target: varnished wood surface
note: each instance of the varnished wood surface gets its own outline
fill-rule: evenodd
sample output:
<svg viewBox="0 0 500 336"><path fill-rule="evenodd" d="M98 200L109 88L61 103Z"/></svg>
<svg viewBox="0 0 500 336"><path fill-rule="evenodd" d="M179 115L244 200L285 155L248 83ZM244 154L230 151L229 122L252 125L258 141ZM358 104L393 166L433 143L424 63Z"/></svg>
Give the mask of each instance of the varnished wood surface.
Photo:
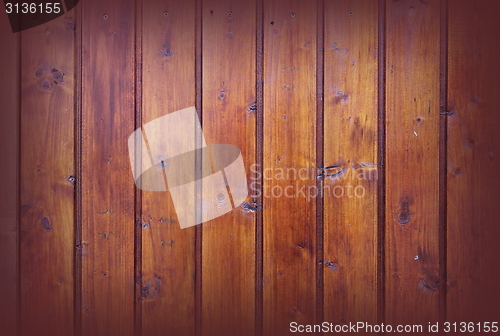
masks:
<svg viewBox="0 0 500 336"><path fill-rule="evenodd" d="M135 279L134 274L134 232L136 221L134 210L135 201L134 182L127 168L129 164L127 141L135 126L135 47L134 43L135 1L108 2L85 1L78 7L82 12L82 39L81 90L82 94L81 109L82 148L81 184L82 192L81 224L82 306L76 308L81 317L82 335L134 335L134 326Z"/></svg>
<svg viewBox="0 0 500 336"><path fill-rule="evenodd" d="M153 192L143 191L142 196L142 212L140 222L142 229L142 271L141 292L136 295L142 304L142 334L147 335L164 335L166 330L178 336L194 335L195 331L194 321L195 295L195 228L181 229L178 224L172 200L168 192ZM142 6L142 65L141 69L142 87L142 125L162 116L195 105L196 92L195 87L196 76L195 71L195 1L180 2L176 1L143 1Z"/></svg>
<svg viewBox="0 0 500 336"><path fill-rule="evenodd" d="M393 2L387 1L387 59L386 63L387 93L387 124L386 171L387 175L386 214L386 320L393 325L406 323L423 324L437 320L439 316L439 291L445 290L439 283L439 213L438 209L439 171L439 82L440 59L439 54L439 36L440 10L439 1L409 1Z"/></svg>
<svg viewBox="0 0 500 336"><path fill-rule="evenodd" d="M303 1L265 1L264 6L264 170L263 204L264 264L263 284L264 288L264 305L263 310L264 335L282 335L292 321L302 324L310 324L316 322L316 251L315 198L307 198L310 187L316 188L315 166L316 160L315 142L316 112L315 78L316 68L316 25L316 4ZM285 172L284 178L278 177L281 171Z"/></svg>
<svg viewBox="0 0 500 336"><path fill-rule="evenodd" d="M20 33L21 43L20 140L20 240L19 271L20 281L20 326L22 335L71 335L73 331L74 275L74 200L75 172L74 157L75 79L75 34L72 25L74 18L67 14L48 23Z"/></svg>
<svg viewBox="0 0 500 336"><path fill-rule="evenodd" d="M496 214L500 186L497 172L500 76L496 1L401 0L397 1L209 0L166 1L152 0L100 1L86 0L58 19L17 34L10 33L6 16L0 16L2 45L0 94L2 151L0 207L0 284L5 291L0 302L0 335L289 335L290 324L349 323L422 324L426 333L428 322L500 322L496 304L500 294L496 281L499 274ZM234 144L241 150L251 194L244 206L199 226L181 229L170 192L141 191L134 185L127 141L133 131L161 116L196 105L207 144ZM316 187L323 185L323 197L319 199Z"/></svg>
<svg viewBox="0 0 500 336"><path fill-rule="evenodd" d="M500 136L498 130L500 123L500 101L498 93L500 74L500 68L497 61L500 55L498 30L500 26L495 14L500 8L498 3L493 1L484 1L474 2L461 1L449 3L449 59L448 124L448 195L447 263L448 275L447 319L451 321L486 322L499 319L499 314L495 308L500 297L497 281L500 271L498 260L500 249L497 239L500 232L496 215L499 202L500 179L497 171L498 153L500 146Z"/></svg>
<svg viewBox="0 0 500 336"><path fill-rule="evenodd" d="M251 176L251 168L255 164L256 116L256 88L255 84L256 70L255 52L256 46L256 2L245 0L227 1L213 0L203 2L202 71L202 108L203 130L208 145L215 144L233 144L240 148L244 162L247 168L246 175ZM212 220L203 226L202 265L202 334L209 336L254 335L255 311L254 299L255 295L255 212L247 211L240 207L232 212Z"/></svg>
<svg viewBox="0 0 500 336"><path fill-rule="evenodd" d="M377 276L378 242L377 194L378 172L377 151L378 127L377 123L378 23L378 3L373 1L334 1L325 3L325 80L324 167L334 167L323 171L324 181L325 224L324 257L323 263L325 284L325 320L337 323L362 320L373 324L377 322L378 281Z"/></svg>
<svg viewBox="0 0 500 336"><path fill-rule="evenodd" d="M2 45L8 52L2 53L0 57L1 66L0 71L2 78L9 78L9 80L0 82L0 146L3 163L0 167L0 257L0 288L8 288L0 302L0 330L8 334L16 335L18 306L17 299L19 289L18 262L18 256L19 194L18 186L19 182L19 78L19 63L20 59L19 40L19 34L13 34L7 21L0 20L0 40Z"/></svg>

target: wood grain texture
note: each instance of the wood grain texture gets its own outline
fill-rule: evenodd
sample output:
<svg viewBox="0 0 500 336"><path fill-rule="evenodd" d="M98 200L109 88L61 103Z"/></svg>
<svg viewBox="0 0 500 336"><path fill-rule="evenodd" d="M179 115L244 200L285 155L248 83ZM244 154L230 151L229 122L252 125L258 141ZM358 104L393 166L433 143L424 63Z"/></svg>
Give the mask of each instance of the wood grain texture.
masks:
<svg viewBox="0 0 500 336"><path fill-rule="evenodd" d="M194 335L194 298L195 249L194 245L195 227L181 229L178 223L172 199L169 192L157 192L143 191L142 198L143 207L141 221L143 227L142 240L142 305L143 309L142 320L143 335ZM165 115L195 105L195 1L153 1L143 1L143 44L142 48L143 56L142 76L143 94L143 124Z"/></svg>
<svg viewBox="0 0 500 336"><path fill-rule="evenodd" d="M444 289L439 286L439 161L439 72L440 62L439 53L440 11L439 1L411 1L387 1L387 116L386 125L387 129L386 168L387 177L386 192L387 201L386 238L386 322L392 324L426 324L439 318L439 291Z"/></svg>
<svg viewBox="0 0 500 336"><path fill-rule="evenodd" d="M209 0L203 2L203 130L208 144L232 144L240 148L247 171L246 175L251 177L251 168L255 162L255 144L256 100L255 89L256 63L255 59L256 37L256 1L240 0ZM203 225L202 275L203 335L223 336L240 335L254 335L255 314L254 310L255 292L255 213L239 207L234 210Z"/></svg>
<svg viewBox="0 0 500 336"><path fill-rule="evenodd" d="M20 177L21 181L20 196L20 275L21 335L73 335L74 245L74 174L75 62L75 48L73 24L73 18L68 15L63 16L44 25L21 32L21 114Z"/></svg>
<svg viewBox="0 0 500 336"><path fill-rule="evenodd" d="M500 67L498 63L500 56L499 40L500 23L498 19L499 3L495 1L454 1L449 3L449 43L448 47L449 73L448 109L449 113L448 138L448 252L448 292L447 317L449 321L486 322L499 321L498 302L500 298L500 291L498 287L500 246L498 242L500 231L498 224L497 213L499 199L500 181L498 170L500 139L498 128L500 124L500 99L498 93L500 86Z"/></svg>
<svg viewBox="0 0 500 336"><path fill-rule="evenodd" d="M110 1L84 0L78 5L78 18L72 13L18 34L12 34L5 16L0 16L0 41L5 50L0 57L0 140L3 163L0 167L0 287L5 288L0 301L0 335L83 336L173 335L178 336L289 335L291 322L310 325L322 320L337 324L355 322L426 325L443 317L452 322L498 321L499 231L496 215L500 186L498 170L500 89L499 2L492 0L358 0L184 0L136 0ZM127 141L134 130L164 115L192 106L198 107L207 144L233 144L241 148L249 184L250 203L200 226L181 229L170 192L140 191L134 184ZM318 200L316 185L323 181L323 199ZM263 187L253 183L263 169Z"/></svg>
<svg viewBox="0 0 500 336"><path fill-rule="evenodd" d="M264 273L263 277L264 295L263 301L264 335L282 335L290 333L290 322L295 321L300 324L314 323L316 319L316 227L315 223L316 161L315 149L316 107L316 63L317 15L316 4L306 1L275 1L264 2L264 180L263 193Z"/></svg>
<svg viewBox="0 0 500 336"><path fill-rule="evenodd" d="M377 323L377 225L377 109L378 3L374 1L326 1L325 6L325 90L324 163L325 167L335 167L324 171L325 236L324 255L325 320L337 324L361 321L373 324Z"/></svg>
<svg viewBox="0 0 500 336"><path fill-rule="evenodd" d="M92 0L81 3L83 28L82 35L82 177L82 311L82 335L126 336L134 334L134 183L131 172L127 144L128 138L134 130L134 82L135 78L134 37L134 1L103 1Z"/></svg>
<svg viewBox="0 0 500 336"><path fill-rule="evenodd" d="M0 54L0 77L9 80L0 81L0 151L3 163L0 167L0 257L0 288L6 289L2 295L0 302L0 333L7 335L16 335L17 321L18 269L18 220L19 214L18 195L19 173L18 167L19 157L19 82L20 78L19 67L20 54L19 49L19 34L13 34L6 15L1 15L0 20L0 45L7 51Z"/></svg>

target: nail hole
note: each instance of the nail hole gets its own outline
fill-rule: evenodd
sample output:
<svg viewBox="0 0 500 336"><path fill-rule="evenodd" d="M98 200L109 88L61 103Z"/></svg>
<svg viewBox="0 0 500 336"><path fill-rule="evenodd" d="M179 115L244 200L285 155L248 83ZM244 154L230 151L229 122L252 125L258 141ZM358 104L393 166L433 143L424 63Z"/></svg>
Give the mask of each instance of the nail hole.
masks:
<svg viewBox="0 0 500 336"><path fill-rule="evenodd" d="M162 53L161 52L162 56L168 57L172 56L172 51L169 49L165 49Z"/></svg>
<svg viewBox="0 0 500 336"><path fill-rule="evenodd" d="M410 13L414 13L414 8L412 7L410 7L409 11Z"/></svg>
<svg viewBox="0 0 500 336"><path fill-rule="evenodd" d="M296 17L296 13L294 12L292 12L291 15L291 17Z"/></svg>
<svg viewBox="0 0 500 336"><path fill-rule="evenodd" d="M274 25L274 21L271 21L270 24L272 27Z"/></svg>
<svg viewBox="0 0 500 336"><path fill-rule="evenodd" d="M228 17L232 17L233 13L232 15L232 12L229 12L228 15Z"/></svg>
<svg viewBox="0 0 500 336"><path fill-rule="evenodd" d="M48 29L46 31L47 36L48 35L52 32Z"/></svg>
<svg viewBox="0 0 500 336"><path fill-rule="evenodd" d="M225 201L226 198L224 194L222 193L218 193L216 197L217 198L217 202L221 203Z"/></svg>
<svg viewBox="0 0 500 336"><path fill-rule="evenodd" d="M419 123L421 122L421 118L417 118L416 120L418 124Z"/></svg>
<svg viewBox="0 0 500 336"><path fill-rule="evenodd" d="M168 15L168 12L164 12L163 15L165 17L169 16Z"/></svg>
<svg viewBox="0 0 500 336"><path fill-rule="evenodd" d="M108 19L108 15L106 14L104 14L103 17L103 19L107 20Z"/></svg>
<svg viewBox="0 0 500 336"><path fill-rule="evenodd" d="M353 14L353 11L349 11L348 14L350 16L354 15Z"/></svg>

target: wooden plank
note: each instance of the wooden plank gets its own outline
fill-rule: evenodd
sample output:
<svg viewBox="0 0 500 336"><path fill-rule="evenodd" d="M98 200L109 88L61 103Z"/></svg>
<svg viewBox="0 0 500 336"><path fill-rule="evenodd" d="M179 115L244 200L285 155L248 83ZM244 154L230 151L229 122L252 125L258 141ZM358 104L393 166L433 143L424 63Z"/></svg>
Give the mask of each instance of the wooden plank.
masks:
<svg viewBox="0 0 500 336"><path fill-rule="evenodd" d="M142 305L143 309L142 320L143 335L194 335L194 293L195 251L194 247L195 227L181 229L178 223L172 199L168 191L164 192L143 191L142 198L143 214L141 220L143 226L142 241ZM195 105L195 1L166 1L152 0L143 2L142 37L143 65L142 69L143 103L142 115L144 124L169 113Z"/></svg>
<svg viewBox="0 0 500 336"><path fill-rule="evenodd" d="M288 334L291 322L310 324L316 322L316 227L315 223L316 159L315 150L316 108L316 61L317 15L316 4L308 1L283 1L275 0L264 2L264 179L263 194L264 272L263 321L264 335L279 335Z"/></svg>
<svg viewBox="0 0 500 336"><path fill-rule="evenodd" d="M255 162L255 154L256 90L255 86L256 64L255 58L256 38L256 1L240 0L208 0L203 3L203 130L208 144L232 144L240 148L248 177L252 173L250 168ZM241 335L254 336L255 310L255 213L239 207L231 212L203 224L202 275L202 319L203 335L224 336Z"/></svg>
<svg viewBox="0 0 500 336"><path fill-rule="evenodd" d="M19 61L19 34L13 34L6 16L0 16L0 43L7 52L0 54L0 74L2 78L9 79L0 82L0 143L3 163L0 168L0 257L0 288L5 288L0 305L0 331L7 335L15 335L17 322L18 268L18 232L19 208L18 199L19 168L18 164L19 158Z"/></svg>
<svg viewBox="0 0 500 336"><path fill-rule="evenodd" d="M21 213L20 222L20 275L21 335L73 335L74 259L74 134L75 106L75 36L73 18L68 15L64 15L59 18L21 33L21 150L20 177L21 181L20 198Z"/></svg>
<svg viewBox="0 0 500 336"><path fill-rule="evenodd" d="M500 318L498 307L500 292L498 287L500 246L497 241L500 233L497 215L500 185L498 166L500 139L498 128L500 124L500 99L498 93L500 86L500 67L498 63L500 56L499 38L500 24L497 14L500 9L499 3L495 1L449 1L449 30L448 131L448 233L447 266L448 276L447 321L457 322L457 329L460 322L498 322ZM478 332L480 326L476 325L474 331Z"/></svg>
<svg viewBox="0 0 500 336"><path fill-rule="evenodd" d="M324 163L325 167L336 166L324 171L325 240L324 247L324 261L325 321L338 324L361 321L372 324L377 323L377 245L377 172L377 110L378 2L369 1L329 1L325 3L325 81L324 92L325 112Z"/></svg>
<svg viewBox="0 0 500 336"><path fill-rule="evenodd" d="M421 324L427 326L428 322L438 321L439 313L439 291L443 290L439 284L439 119L440 21L440 1L387 1L387 103L386 205L386 309L386 324Z"/></svg>
<svg viewBox="0 0 500 336"><path fill-rule="evenodd" d="M121 1L103 1L92 0L81 3L82 17L82 166L82 282L82 335L134 335L134 183L131 173L127 144L128 138L134 130L134 83L135 77L134 52L135 2L131 0Z"/></svg>

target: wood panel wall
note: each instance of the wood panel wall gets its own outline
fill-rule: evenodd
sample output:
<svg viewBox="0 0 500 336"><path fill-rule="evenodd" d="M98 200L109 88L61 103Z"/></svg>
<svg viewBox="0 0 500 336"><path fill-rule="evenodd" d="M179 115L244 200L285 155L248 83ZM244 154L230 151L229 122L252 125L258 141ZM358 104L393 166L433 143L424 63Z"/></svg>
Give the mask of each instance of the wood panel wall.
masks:
<svg viewBox="0 0 500 336"><path fill-rule="evenodd" d="M1 145L0 240L0 335L151 335L289 335L291 323L311 325L325 321L338 325L360 322L372 324L422 325L425 335L429 323L459 322L482 322L500 322L497 304L500 297L497 281L500 274L497 214L499 197L500 117L500 37L499 2L491 0L386 0L184 0L82 0L75 9L52 21L15 34L10 31L7 15L1 14L0 141ZM163 115L195 105L208 144L229 143L240 147L249 184L249 196L244 205L202 225L180 229L170 192L142 191L134 186L127 145L128 137L139 127Z"/></svg>

